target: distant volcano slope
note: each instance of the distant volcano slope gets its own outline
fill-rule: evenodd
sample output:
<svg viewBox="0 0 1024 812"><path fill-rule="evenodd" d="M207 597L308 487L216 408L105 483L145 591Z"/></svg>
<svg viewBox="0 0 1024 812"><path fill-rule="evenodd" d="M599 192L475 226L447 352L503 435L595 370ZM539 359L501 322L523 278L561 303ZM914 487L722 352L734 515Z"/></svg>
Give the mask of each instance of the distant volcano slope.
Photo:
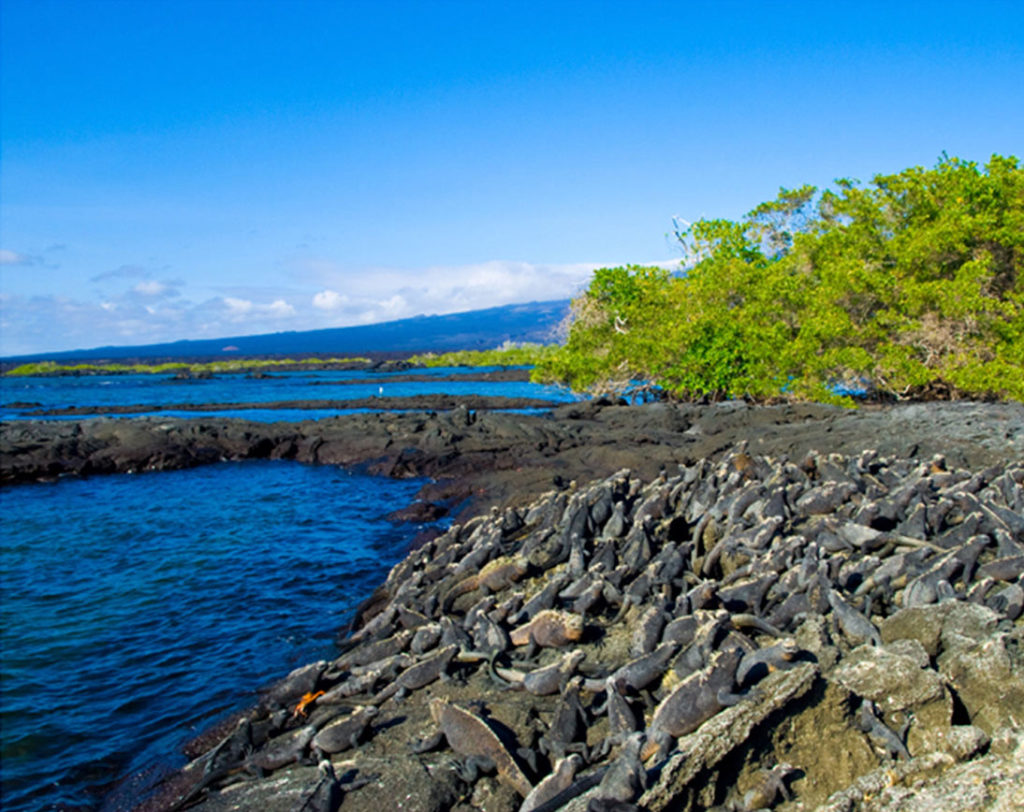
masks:
<svg viewBox="0 0 1024 812"><path fill-rule="evenodd" d="M491 349L507 341L547 343L553 340L558 326L568 313L569 299L512 305L444 315L421 316L377 324L212 339L186 340L159 344L107 347L12 357L4 361L25 362L41 360L76 361L127 359L184 359L309 354L402 356L430 351L438 352Z"/></svg>

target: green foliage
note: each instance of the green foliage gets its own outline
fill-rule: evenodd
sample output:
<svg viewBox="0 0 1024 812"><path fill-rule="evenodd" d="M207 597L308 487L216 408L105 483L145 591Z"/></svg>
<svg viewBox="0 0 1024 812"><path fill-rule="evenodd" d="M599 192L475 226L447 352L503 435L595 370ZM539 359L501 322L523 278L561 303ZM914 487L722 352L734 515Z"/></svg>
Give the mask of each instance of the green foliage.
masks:
<svg viewBox="0 0 1024 812"><path fill-rule="evenodd" d="M485 366L534 366L558 351L556 346L526 343L520 344L507 343L501 347L491 350L480 351L466 350L440 354L430 353L421 354L410 357L408 361L416 366L428 367Z"/></svg>
<svg viewBox="0 0 1024 812"><path fill-rule="evenodd" d="M850 404L836 387L866 387L879 398L904 398L930 396L1024 398L1024 174L1015 158L992 157L986 167L944 156L933 169L912 168L894 175L877 175L867 187L847 179L820 194L812 187L781 191L777 199L758 206L741 221L702 220L676 232L691 261L681 274L634 266L597 270L587 291L573 303L573 320L565 347L537 365L535 379L564 381L578 389L621 392L640 382L657 385L679 399L748 397L760 400L809 398Z"/></svg>
<svg viewBox="0 0 1024 812"><path fill-rule="evenodd" d="M51 375L57 373L60 367L56 362L48 361L23 364L9 370L5 375L14 376L38 376Z"/></svg>
<svg viewBox="0 0 1024 812"><path fill-rule="evenodd" d="M46 361L24 364L7 371L6 376L36 376L73 375L159 374L186 371L192 374L238 373L275 368L322 368L337 364L370 363L368 358L355 357L351 358L261 359L234 359L201 363L169 362L158 364L124 364L118 363L96 364L85 363L73 364L62 364L52 361Z"/></svg>

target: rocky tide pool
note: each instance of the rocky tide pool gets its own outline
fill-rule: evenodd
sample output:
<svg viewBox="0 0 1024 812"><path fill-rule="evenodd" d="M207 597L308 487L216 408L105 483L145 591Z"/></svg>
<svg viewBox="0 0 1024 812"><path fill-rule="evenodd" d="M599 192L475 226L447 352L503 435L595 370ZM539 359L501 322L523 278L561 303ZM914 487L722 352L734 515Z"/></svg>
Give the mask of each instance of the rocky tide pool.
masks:
<svg viewBox="0 0 1024 812"><path fill-rule="evenodd" d="M416 527L390 524L381 517L411 501L422 482L368 477L333 468L288 462L224 463L192 470L63 480L53 484L15 486L0 491L0 619L2 623L2 805L5 810L98 809L120 778L133 782L123 794L128 799L164 770L183 764L181 744L217 718L254 701L256 689L305 663L332 654L334 636L405 551Z"/></svg>

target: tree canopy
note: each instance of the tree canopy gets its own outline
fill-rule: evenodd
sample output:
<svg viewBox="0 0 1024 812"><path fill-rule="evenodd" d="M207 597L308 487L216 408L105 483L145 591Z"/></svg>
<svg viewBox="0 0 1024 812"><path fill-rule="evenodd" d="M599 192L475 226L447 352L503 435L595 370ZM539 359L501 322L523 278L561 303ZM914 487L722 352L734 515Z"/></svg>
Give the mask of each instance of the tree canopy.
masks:
<svg viewBox="0 0 1024 812"><path fill-rule="evenodd" d="M862 390L878 398L966 397L1024 399L1024 174L1016 158L993 156L984 167L944 155L933 169L912 168L893 175L876 175L869 184L839 179L833 189L782 189L777 198L756 207L740 221L705 219L676 229L687 258L677 273L654 267L629 266L596 270L587 290L574 301L566 345L536 367L535 376L595 392L623 392L639 384L658 387L671 397L687 400L747 397L757 400L800 399L851 403L847 393Z"/></svg>

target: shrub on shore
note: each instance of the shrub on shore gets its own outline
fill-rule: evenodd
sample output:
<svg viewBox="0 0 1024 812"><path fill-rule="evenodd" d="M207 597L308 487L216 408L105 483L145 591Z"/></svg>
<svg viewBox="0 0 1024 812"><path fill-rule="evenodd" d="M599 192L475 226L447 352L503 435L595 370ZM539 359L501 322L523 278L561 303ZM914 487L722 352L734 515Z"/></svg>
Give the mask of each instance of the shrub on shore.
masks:
<svg viewBox="0 0 1024 812"><path fill-rule="evenodd" d="M513 344L508 343L493 350L466 350L436 354L430 352L413 356L408 359L409 363L421 367L536 366L554 355L558 349L555 345L544 345L531 343Z"/></svg>
<svg viewBox="0 0 1024 812"><path fill-rule="evenodd" d="M62 364L52 361L43 361L23 364L6 371L5 376L25 376L151 374L187 372L193 374L237 373L284 367L313 369L338 364L370 364L370 359L357 357L352 358L260 359L236 359L220 361L191 363L185 362L170 362L155 364L94 363Z"/></svg>
<svg viewBox="0 0 1024 812"><path fill-rule="evenodd" d="M775 200L758 205L740 223L719 218L681 225L675 232L688 258L679 274L652 267L629 266L596 270L589 287L574 303L566 346L539 362L534 377L596 392L623 392L635 381L645 381L682 400L746 397L761 401L781 399L853 403L843 391L862 390L877 398L966 397L1024 400L1024 174L1016 158L995 156L984 166L944 156L933 169L912 168L893 175L878 175L866 186L852 180L837 181L835 190L783 189Z"/></svg>

